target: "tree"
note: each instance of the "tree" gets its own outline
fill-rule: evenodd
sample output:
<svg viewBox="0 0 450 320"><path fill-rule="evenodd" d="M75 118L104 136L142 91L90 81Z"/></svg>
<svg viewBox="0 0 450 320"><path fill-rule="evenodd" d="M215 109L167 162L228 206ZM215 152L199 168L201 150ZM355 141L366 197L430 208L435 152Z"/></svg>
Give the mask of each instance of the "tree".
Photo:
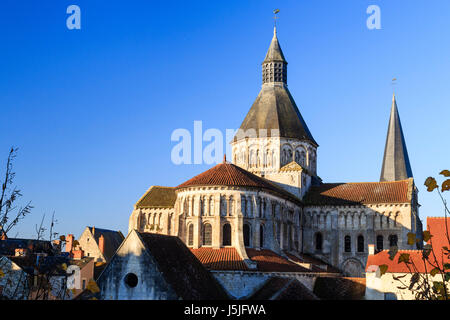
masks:
<svg viewBox="0 0 450 320"><path fill-rule="evenodd" d="M412 275L408 283L404 281L405 275L393 278L400 284L399 289L407 289L411 291L417 300L450 300L450 265L449 261L450 257L450 239L448 227L448 220L450 216L450 212L445 199L443 193L450 190L450 170L444 170L439 173L446 178L442 183L439 190L439 185L434 177L428 177L424 184L427 188L428 192L437 192L443 204L444 210L445 235L447 242L447 246L433 246L433 235L428 231L423 231L423 240L427 243L423 246L421 258L419 260L413 259L409 253L403 253L399 254L398 263L403 263ZM421 241L421 239L417 239L415 233L408 233L408 245L413 245ZM389 259L394 260L398 253L398 247L391 247L389 251ZM388 271L388 265L380 265L381 275ZM419 264L423 264L425 272L419 272ZM432 281L436 275L440 276L440 281Z"/></svg>

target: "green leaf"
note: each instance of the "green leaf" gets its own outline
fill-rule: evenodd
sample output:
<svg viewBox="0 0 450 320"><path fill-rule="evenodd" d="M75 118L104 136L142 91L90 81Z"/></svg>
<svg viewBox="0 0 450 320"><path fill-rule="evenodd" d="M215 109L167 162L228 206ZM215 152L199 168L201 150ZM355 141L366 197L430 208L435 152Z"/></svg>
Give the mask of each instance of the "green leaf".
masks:
<svg viewBox="0 0 450 320"><path fill-rule="evenodd" d="M424 184L427 188L428 193L429 192L431 192L435 189L439 187L438 186L436 180L432 177L428 177L425 182Z"/></svg>
<svg viewBox="0 0 450 320"><path fill-rule="evenodd" d="M430 271L430 274L433 278L436 274L440 273L440 269L439 268L435 268Z"/></svg>
<svg viewBox="0 0 450 320"><path fill-rule="evenodd" d="M421 276L417 273L415 273L411 278L409 289L410 290L412 290L415 284L419 281L420 277Z"/></svg>
<svg viewBox="0 0 450 320"><path fill-rule="evenodd" d="M446 177L450 177L450 171L448 170L444 170L440 172L440 174Z"/></svg>
<svg viewBox="0 0 450 320"><path fill-rule="evenodd" d="M388 266L384 264L379 266L380 272L380 276L384 275L387 271L388 270Z"/></svg>
<svg viewBox="0 0 450 320"><path fill-rule="evenodd" d="M416 235L413 233L410 232L407 234L408 238L408 242L407 240L408 245L414 245L416 241Z"/></svg>
<svg viewBox="0 0 450 320"><path fill-rule="evenodd" d="M427 242L431 239L432 236L429 231L427 231L427 230L423 232L423 239L426 243Z"/></svg>
<svg viewBox="0 0 450 320"><path fill-rule="evenodd" d="M398 261L398 263L404 262L405 263L409 263L410 256L411 255L407 253L404 253L400 254Z"/></svg>

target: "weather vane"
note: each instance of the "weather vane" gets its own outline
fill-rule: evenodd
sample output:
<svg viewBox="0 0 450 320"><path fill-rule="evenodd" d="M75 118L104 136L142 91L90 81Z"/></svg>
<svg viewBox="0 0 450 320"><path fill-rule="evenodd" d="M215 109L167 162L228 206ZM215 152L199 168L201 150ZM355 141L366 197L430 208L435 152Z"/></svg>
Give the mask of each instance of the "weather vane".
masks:
<svg viewBox="0 0 450 320"><path fill-rule="evenodd" d="M397 78L393 78L392 81L392 86L394 95L395 93L395 85L397 84L396 80L397 82Z"/></svg>
<svg viewBox="0 0 450 320"><path fill-rule="evenodd" d="M278 19L277 14L281 11L278 9L276 9L273 11L274 15L274 25L276 28L276 20Z"/></svg>

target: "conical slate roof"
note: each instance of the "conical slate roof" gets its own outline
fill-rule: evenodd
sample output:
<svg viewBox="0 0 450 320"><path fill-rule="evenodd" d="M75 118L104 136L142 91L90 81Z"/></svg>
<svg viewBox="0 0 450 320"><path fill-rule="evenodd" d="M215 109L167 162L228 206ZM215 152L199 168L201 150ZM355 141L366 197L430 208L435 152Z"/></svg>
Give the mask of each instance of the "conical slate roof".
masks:
<svg viewBox="0 0 450 320"><path fill-rule="evenodd" d="M380 181L395 181L407 179L413 177L407 150L397 106L395 95L393 95L392 101L392 105L388 129L381 173Z"/></svg>
<svg viewBox="0 0 450 320"><path fill-rule="evenodd" d="M270 45L263 63L270 62L283 62L287 65L287 61L286 61L280 46L277 38L276 27L274 29L274 34Z"/></svg>
<svg viewBox="0 0 450 320"><path fill-rule="evenodd" d="M240 127L242 131L235 136L235 140L239 140L246 137L239 134L241 134L251 137L253 133L258 137L280 137L291 138L308 141L314 145L318 146L307 126L296 104L287 87L286 82L287 64L278 41L275 28L273 38L263 64L263 85L260 92Z"/></svg>
<svg viewBox="0 0 450 320"><path fill-rule="evenodd" d="M287 87L283 86L278 86L264 85L241 125L239 128L246 132L250 129L254 129L258 137L262 134L261 130L267 129L267 136L278 136L288 138L294 138L302 140L307 140L317 146L318 144L314 139Z"/></svg>

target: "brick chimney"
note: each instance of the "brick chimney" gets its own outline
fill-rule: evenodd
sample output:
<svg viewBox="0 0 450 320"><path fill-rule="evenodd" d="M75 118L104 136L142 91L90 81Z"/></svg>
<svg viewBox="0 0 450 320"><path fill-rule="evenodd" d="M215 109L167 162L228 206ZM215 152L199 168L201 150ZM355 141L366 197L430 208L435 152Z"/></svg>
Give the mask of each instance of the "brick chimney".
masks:
<svg viewBox="0 0 450 320"><path fill-rule="evenodd" d="M368 247L368 254L370 255L374 255L375 253L375 245L373 244L369 244Z"/></svg>
<svg viewBox="0 0 450 320"><path fill-rule="evenodd" d="M103 255L104 253L104 237L102 234L99 239L98 245L100 250Z"/></svg>
<svg viewBox="0 0 450 320"><path fill-rule="evenodd" d="M5 232L1 232L0 240L7 240L7 236Z"/></svg>
<svg viewBox="0 0 450 320"><path fill-rule="evenodd" d="M74 238L73 234L68 234L66 238L66 243L65 248L66 252L71 252L73 248L73 244Z"/></svg>
<svg viewBox="0 0 450 320"><path fill-rule="evenodd" d="M92 235L95 236L95 226L93 226L92 229Z"/></svg>
<svg viewBox="0 0 450 320"><path fill-rule="evenodd" d="M71 257L74 259L82 259L84 256L84 251L80 249L81 250L73 250L71 254Z"/></svg>

